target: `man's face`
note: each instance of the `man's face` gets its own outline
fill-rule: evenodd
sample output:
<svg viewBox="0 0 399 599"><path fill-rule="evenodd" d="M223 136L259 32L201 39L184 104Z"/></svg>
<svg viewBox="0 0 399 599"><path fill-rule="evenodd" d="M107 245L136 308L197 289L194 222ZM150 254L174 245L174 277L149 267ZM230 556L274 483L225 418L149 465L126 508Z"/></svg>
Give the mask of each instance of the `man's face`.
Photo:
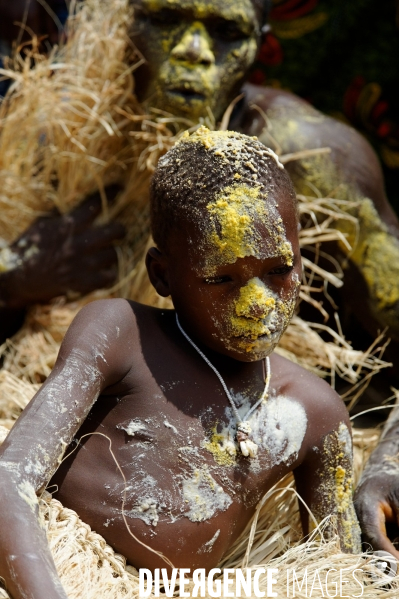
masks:
<svg viewBox="0 0 399 599"><path fill-rule="evenodd" d="M240 203L244 208L237 216L242 219L239 228L247 230L244 236L237 234L236 219L233 214L226 213L226 220L210 221L203 220L199 227L190 225L182 227L185 235L176 236L170 248L168 259L169 284L174 305L184 328L196 340L211 349L241 361L255 361L271 354L293 315L297 299L301 274L301 263L297 229L297 220L291 197L284 191L269 194L265 213L253 219L253 211L248 210L251 220L245 219L245 200L240 197ZM253 189L248 192L248 206L254 206ZM215 203L209 205L212 214Z"/></svg>
<svg viewBox="0 0 399 599"><path fill-rule="evenodd" d="M201 117L209 116L209 109L216 119L220 118L230 102L239 90L241 84L256 55L260 29L260 15L251 0L133 0L135 18L131 34L132 40L148 62L138 70L136 91L141 101L148 101L151 106L196 121Z"/></svg>

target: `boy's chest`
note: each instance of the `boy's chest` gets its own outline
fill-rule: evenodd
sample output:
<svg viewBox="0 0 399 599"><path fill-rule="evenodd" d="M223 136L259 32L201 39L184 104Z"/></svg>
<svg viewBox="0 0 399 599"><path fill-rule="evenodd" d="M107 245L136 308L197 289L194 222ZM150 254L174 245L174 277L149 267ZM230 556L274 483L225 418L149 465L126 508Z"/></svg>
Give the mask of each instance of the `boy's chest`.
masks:
<svg viewBox="0 0 399 599"><path fill-rule="evenodd" d="M60 486L59 498L69 507L74 508L90 524L110 541L119 525L118 539L126 534L126 528L121 520L121 506L124 498L124 512L132 530L157 544L161 537L179 536L180 551L187 551L183 538L190 538L192 551L194 534L199 568L209 558L216 559L212 552L200 550L209 540L207 536L220 530L220 540L214 545L221 557L229 542L245 525L263 494L292 467L306 428L304 416L288 398L271 398L252 415L253 439L259 447L256 458L243 457L235 440L236 419L226 397L216 389L204 396L202 388L193 392L191 381L183 376L159 383L149 377L143 386L138 385L134 394L121 397L101 397L78 434L102 433L87 436L69 464L67 460L52 482ZM238 396L236 400L240 414L244 417L249 400ZM117 548L126 554L130 550L131 538L126 537L127 546ZM159 550L166 549L162 541Z"/></svg>

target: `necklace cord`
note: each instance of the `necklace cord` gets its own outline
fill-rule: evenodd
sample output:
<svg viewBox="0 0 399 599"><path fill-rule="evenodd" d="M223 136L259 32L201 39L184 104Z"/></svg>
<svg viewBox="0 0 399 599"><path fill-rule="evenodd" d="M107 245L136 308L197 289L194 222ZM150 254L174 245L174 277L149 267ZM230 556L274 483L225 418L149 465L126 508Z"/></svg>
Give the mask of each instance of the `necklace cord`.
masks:
<svg viewBox="0 0 399 599"><path fill-rule="evenodd" d="M176 322L179 330L186 339L198 353L217 376L230 403L238 425L241 423L246 421L267 397L270 384L271 375L270 360L268 356L263 360L266 367L265 387L261 397L248 411L245 416L241 419L233 398L224 380L216 368L199 348L184 330L180 323L177 312L176 313Z"/></svg>

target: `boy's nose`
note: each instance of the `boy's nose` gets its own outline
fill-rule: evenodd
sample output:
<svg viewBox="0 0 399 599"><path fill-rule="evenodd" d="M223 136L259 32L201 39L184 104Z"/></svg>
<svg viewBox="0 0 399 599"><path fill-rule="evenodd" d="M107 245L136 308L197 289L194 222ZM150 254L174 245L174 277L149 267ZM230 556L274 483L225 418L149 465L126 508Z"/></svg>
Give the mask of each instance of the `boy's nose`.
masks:
<svg viewBox="0 0 399 599"><path fill-rule="evenodd" d="M215 63L215 57L211 49L212 43L205 27L201 22L194 22L184 33L181 39L171 52L171 56L175 59L193 64L201 64L205 66L209 66Z"/></svg>
<svg viewBox="0 0 399 599"><path fill-rule="evenodd" d="M265 317L270 310L265 311L265 306L260 305L256 304L251 304L248 308L246 312L246 315L251 317L252 318L259 319Z"/></svg>
<svg viewBox="0 0 399 599"><path fill-rule="evenodd" d="M260 279L256 277L249 280L240 290L239 296L236 301L235 306L235 311L237 316L255 319L259 319L266 318L275 308L276 302L270 291Z"/></svg>
<svg viewBox="0 0 399 599"><path fill-rule="evenodd" d="M244 310L241 310L239 315L251 318L258 319L264 318L271 313L275 306L275 302L273 298L268 298L265 302L259 303L252 303L247 306Z"/></svg>

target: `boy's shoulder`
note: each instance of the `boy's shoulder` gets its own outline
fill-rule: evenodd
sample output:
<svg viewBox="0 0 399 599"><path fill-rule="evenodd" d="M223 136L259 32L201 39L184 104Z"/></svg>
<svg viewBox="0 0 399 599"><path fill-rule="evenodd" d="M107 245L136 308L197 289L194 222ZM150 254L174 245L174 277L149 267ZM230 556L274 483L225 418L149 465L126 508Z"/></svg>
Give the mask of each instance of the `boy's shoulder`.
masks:
<svg viewBox="0 0 399 599"><path fill-rule="evenodd" d="M156 321L157 315L161 310L121 298L98 299L87 304L78 312L69 328L63 343L62 349L78 346L88 338L114 340L120 347L124 342L136 344L139 339L139 324L144 326L148 323Z"/></svg>
<svg viewBox="0 0 399 599"><path fill-rule="evenodd" d="M273 368L275 379L278 383L278 393L290 397L300 403L305 409L309 423L313 423L320 428L320 432L325 428L331 430L331 426L335 423L348 422L348 413L344 403L337 393L326 381L297 364L278 354L273 354Z"/></svg>
<svg viewBox="0 0 399 599"><path fill-rule="evenodd" d="M121 298L109 298L107 299L99 299L86 304L78 313L74 320L75 326L81 326L92 322L101 323L103 327L113 326L116 324L123 324L124 327L137 326L137 319L155 318L157 314L163 312L158 308L154 308L134 301Z"/></svg>

